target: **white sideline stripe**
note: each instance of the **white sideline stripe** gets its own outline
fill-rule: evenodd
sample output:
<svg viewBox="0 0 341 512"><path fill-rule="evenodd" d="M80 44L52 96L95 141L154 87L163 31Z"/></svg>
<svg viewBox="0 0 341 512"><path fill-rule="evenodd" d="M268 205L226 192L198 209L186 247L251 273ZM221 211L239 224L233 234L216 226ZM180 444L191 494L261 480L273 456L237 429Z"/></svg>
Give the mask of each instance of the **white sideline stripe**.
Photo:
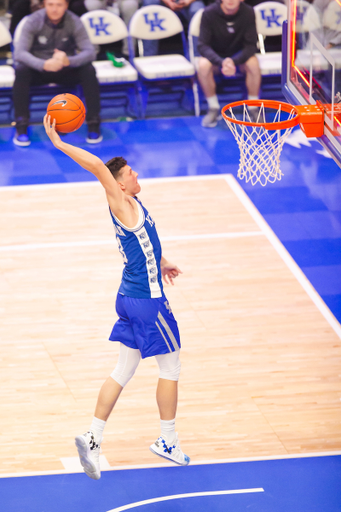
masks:
<svg viewBox="0 0 341 512"><path fill-rule="evenodd" d="M0 252L34 250L38 249L61 248L81 247L88 246L117 245L114 235L113 238L106 240L63 242L44 243L32 244L24 244L0 246ZM220 239L227 238L229 239L258 236L265 236L261 231L255 231L253 232L240 232L209 234L187 235L160 237L161 242L176 241L186 241L208 239Z"/></svg>
<svg viewBox="0 0 341 512"><path fill-rule="evenodd" d="M199 497L206 496L214 496L223 495L236 494L255 493L264 492L263 488L252 488L250 489L226 490L222 491L200 492L166 496L142 501L133 503L127 505L112 509L107 512L121 512L149 504L166 501L174 500L178 499Z"/></svg>
<svg viewBox="0 0 341 512"><path fill-rule="evenodd" d="M254 220L282 259L318 309L327 321L339 338L341 339L341 326L340 324L314 288L303 272L285 248L262 216L239 184L232 175L225 175L225 179Z"/></svg>
<svg viewBox="0 0 341 512"><path fill-rule="evenodd" d="M337 456L341 456L341 451L329 451L327 452L306 453L292 454L287 454L263 456L238 458L208 460L196 461L191 458L191 466L196 465L220 464L245 462L266 461L288 459ZM79 473L84 471L72 470L64 470L36 471L0 474L0 478L9 478L31 476L56 475L64 474ZM157 463L153 464L110 466L110 469L104 469L104 471L116 471L138 469L150 469L170 467L177 467L172 463Z"/></svg>
<svg viewBox="0 0 341 512"><path fill-rule="evenodd" d="M71 472L83 472L83 469L78 456L76 457L64 457L60 459L66 471ZM100 455L99 458L101 470L106 470L111 469L111 467L105 456L106 455Z"/></svg>

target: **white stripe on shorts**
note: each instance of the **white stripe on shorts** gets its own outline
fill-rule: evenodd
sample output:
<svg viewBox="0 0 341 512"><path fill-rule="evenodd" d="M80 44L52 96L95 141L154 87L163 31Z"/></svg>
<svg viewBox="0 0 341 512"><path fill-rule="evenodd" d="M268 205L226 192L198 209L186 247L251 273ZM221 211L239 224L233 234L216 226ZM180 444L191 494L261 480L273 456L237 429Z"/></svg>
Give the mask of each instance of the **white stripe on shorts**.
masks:
<svg viewBox="0 0 341 512"><path fill-rule="evenodd" d="M169 350L169 352L173 352L172 351L168 342L160 326L156 320L155 323L159 330Z"/></svg>
<svg viewBox="0 0 341 512"><path fill-rule="evenodd" d="M174 347L175 352L176 351L179 350L179 346L169 326L164 318L161 313L160 311L158 314L158 318L166 331Z"/></svg>

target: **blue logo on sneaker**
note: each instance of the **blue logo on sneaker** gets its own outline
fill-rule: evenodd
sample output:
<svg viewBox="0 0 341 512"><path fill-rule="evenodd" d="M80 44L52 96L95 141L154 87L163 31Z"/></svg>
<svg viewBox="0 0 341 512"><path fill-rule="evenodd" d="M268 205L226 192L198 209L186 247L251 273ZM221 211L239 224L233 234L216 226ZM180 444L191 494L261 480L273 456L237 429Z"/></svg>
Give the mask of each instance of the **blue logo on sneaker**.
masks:
<svg viewBox="0 0 341 512"><path fill-rule="evenodd" d="M164 439L162 439L162 442L164 450L163 449L164 453L166 453L171 454L173 450L174 448L175 450L175 445L174 445L170 447L168 447Z"/></svg>

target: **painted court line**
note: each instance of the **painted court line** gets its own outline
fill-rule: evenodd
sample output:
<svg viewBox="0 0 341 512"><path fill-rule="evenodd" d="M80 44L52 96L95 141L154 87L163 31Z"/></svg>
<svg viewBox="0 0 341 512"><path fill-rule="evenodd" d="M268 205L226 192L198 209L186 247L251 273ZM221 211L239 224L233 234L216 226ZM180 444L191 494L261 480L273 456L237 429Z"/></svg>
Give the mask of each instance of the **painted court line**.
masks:
<svg viewBox="0 0 341 512"><path fill-rule="evenodd" d="M57 248L66 248L90 246L117 245L114 235L112 239L104 240L81 241L67 242L37 243L39 244L23 244L0 246L0 252L7 252ZM264 236L263 231L254 231L250 232L238 232L224 233L208 234L186 235L171 236L165 237L160 237L161 242L176 241L187 241L209 239L229 239L259 236Z"/></svg>
<svg viewBox="0 0 341 512"><path fill-rule="evenodd" d="M179 499L200 497L205 496L213 496L237 494L256 493L264 492L263 488L253 488L249 489L227 490L222 491L202 492L181 494L177 495L173 495L156 498L151 499L133 503L113 509L107 512L121 512L149 504Z"/></svg>
<svg viewBox="0 0 341 512"><path fill-rule="evenodd" d="M225 179L231 188L267 238L271 244L285 263L305 291L340 339L341 339L341 326L315 289L294 260L274 233L247 195L239 184L232 175L224 175Z"/></svg>
<svg viewBox="0 0 341 512"><path fill-rule="evenodd" d="M263 456L222 459L206 460L197 461L192 459L191 462L191 466L195 465L222 464L230 463L251 462L277 460L303 458L323 457L336 456L341 456L341 451L327 451L329 452L303 453L287 454ZM0 474L0 478L7 478L24 477L48 475L60 475L78 473L83 473L83 469L79 470L74 467L73 469L50 470L44 471L32 471L12 473L6 473ZM103 471L117 471L141 469L149 469L171 467L175 467L173 463L165 463L143 464L110 466L110 468L103 468ZM61 459L61 463L62 462L66 459ZM75 459L73 457L69 459Z"/></svg>

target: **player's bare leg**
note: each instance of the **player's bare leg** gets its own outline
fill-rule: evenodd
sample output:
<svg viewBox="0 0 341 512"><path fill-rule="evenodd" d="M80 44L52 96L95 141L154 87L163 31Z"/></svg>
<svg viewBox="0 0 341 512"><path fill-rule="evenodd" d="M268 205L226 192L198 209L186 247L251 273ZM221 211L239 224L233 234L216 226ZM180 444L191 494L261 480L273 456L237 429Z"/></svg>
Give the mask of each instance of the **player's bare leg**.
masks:
<svg viewBox="0 0 341 512"><path fill-rule="evenodd" d="M161 436L150 446L150 450L157 455L172 461L180 465L188 465L190 458L182 452L177 434L175 431L175 419L177 407L178 395L178 379L181 365L179 359L179 351L157 357L161 374L169 373L170 379L160 377L157 385L156 397L160 415L161 431Z"/></svg>
<svg viewBox="0 0 341 512"><path fill-rule="evenodd" d="M108 377L108 378L103 384L99 394L95 410L95 417L103 421L107 421L111 412L115 405L123 389L123 387L115 381L112 377Z"/></svg>
<svg viewBox="0 0 341 512"><path fill-rule="evenodd" d="M100 469L99 457L101 448L102 435L105 424L122 391L123 387L115 381L112 377L108 377L102 386L98 398L95 411L95 415L89 431L82 435L77 436L75 440L81 463L86 473L90 478L99 479L101 474Z"/></svg>
<svg viewBox="0 0 341 512"><path fill-rule="evenodd" d="M178 382L159 378L156 394L156 397L160 415L160 419L168 421L174 419L176 415L178 396Z"/></svg>

